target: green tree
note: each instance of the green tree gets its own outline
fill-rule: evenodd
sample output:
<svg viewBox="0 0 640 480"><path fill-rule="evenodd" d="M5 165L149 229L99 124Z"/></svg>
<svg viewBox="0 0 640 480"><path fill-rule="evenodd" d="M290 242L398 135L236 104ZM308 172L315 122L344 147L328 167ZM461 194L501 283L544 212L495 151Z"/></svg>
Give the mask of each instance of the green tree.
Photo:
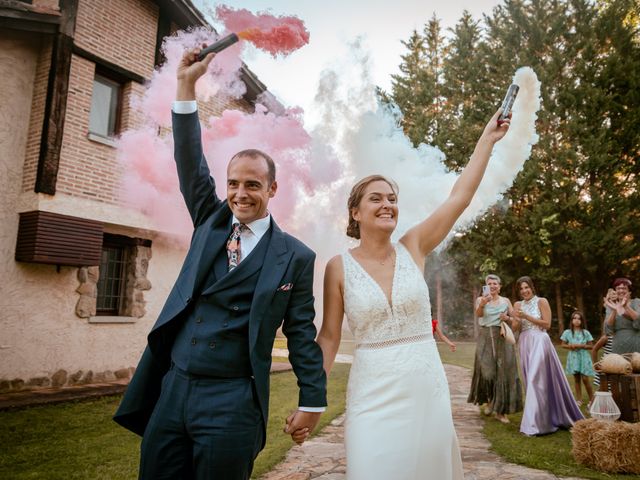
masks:
<svg viewBox="0 0 640 480"><path fill-rule="evenodd" d="M411 125L420 125L419 134L411 136L415 144L427 139L447 153L447 165L454 170L464 167L485 120L498 105L514 71L521 66L532 66L542 84L542 106L536 127L541 139L504 199L453 240L446 251L431 260L432 264L456 269L454 282L443 282L447 299L457 295L465 300L444 303L454 309L467 309L467 318L471 315L472 292L490 269L504 278L503 292L514 298L513 281L522 274L532 275L542 293L553 303L555 316L561 321L576 307L585 310L592 331L600 332L601 299L612 277L623 274L640 281L640 256L637 248L640 232L639 196L640 142L640 15L637 0L506 0L478 23L466 11L445 41L434 16L425 27L421 43L421 55L428 60L417 65L412 74L423 82L420 87L423 108L404 109L400 90L394 90L389 97L399 105ZM447 313L448 318L466 315Z"/></svg>

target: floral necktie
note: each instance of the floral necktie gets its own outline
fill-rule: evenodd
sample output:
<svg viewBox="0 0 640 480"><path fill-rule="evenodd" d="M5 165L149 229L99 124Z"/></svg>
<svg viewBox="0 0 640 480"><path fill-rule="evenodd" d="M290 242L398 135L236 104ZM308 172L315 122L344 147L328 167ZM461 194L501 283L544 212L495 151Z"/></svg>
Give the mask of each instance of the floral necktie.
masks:
<svg viewBox="0 0 640 480"><path fill-rule="evenodd" d="M249 229L245 224L238 223L234 223L232 232L227 242L228 266L228 270L231 271L237 267L240 262L241 258L240 242L241 240L241 233Z"/></svg>

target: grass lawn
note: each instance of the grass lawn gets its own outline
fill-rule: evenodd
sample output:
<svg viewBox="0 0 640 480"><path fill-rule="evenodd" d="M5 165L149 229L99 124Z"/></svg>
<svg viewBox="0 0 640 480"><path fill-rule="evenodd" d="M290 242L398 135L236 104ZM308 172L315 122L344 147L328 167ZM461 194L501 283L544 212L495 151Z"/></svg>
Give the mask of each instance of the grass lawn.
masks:
<svg viewBox="0 0 640 480"><path fill-rule="evenodd" d="M443 363L446 363L472 369L474 363L476 343L474 342L455 342L457 347L456 352L451 352L449 348L445 343L438 341L437 344L440 355Z"/></svg>
<svg viewBox="0 0 640 480"><path fill-rule="evenodd" d="M512 423L506 425L491 419L487 418L484 425L483 432L491 443L491 450L510 462L527 466L533 468L548 471L561 476L571 476L589 479L612 480L629 480L640 476L616 474L607 474L590 469L576 463L571 452L572 448L572 441L570 431L562 430L552 434L536 437L528 437L518 432L522 416L522 412L508 416ZM564 368L568 351L556 345L560 361ZM583 387L583 401L582 412L588 418L586 406L589 400ZM573 376L567 378L573 392L574 391ZM471 354L471 363L469 367L473 367L473 354ZM448 354L454 356L457 354L452 354L447 350ZM443 355L443 361L447 361Z"/></svg>
<svg viewBox="0 0 640 480"><path fill-rule="evenodd" d="M111 419L121 397L106 397L97 400L31 408L22 410L0 412L0 479L61 479L136 479L139 459L139 438L116 425ZM540 437L526 437L518 432L521 414L510 415L511 422L508 426L492 420L485 421L484 433L492 444L492 449L508 461L563 475L579 476L590 479L624 479L639 478L628 475L607 475L576 465L571 454L571 435L567 430ZM267 434L267 445L256 461L254 472L255 479L267 472L282 459L293 443L288 435L282 433L284 420L297 405L297 389L295 376L290 371L272 375L271 384L270 417ZM349 365L335 364L329 383L329 406L316 432L344 411ZM457 365L472 369L475 351L475 342L457 342L457 351L453 354L444 343L437 342L443 362ZM353 354L354 342L344 341L338 352L345 354ZM286 348L286 339L276 339L275 348ZM563 366L568 351L557 347ZM287 361L279 357L273 361ZM573 389L573 378L570 382Z"/></svg>
<svg viewBox="0 0 640 480"><path fill-rule="evenodd" d="M24 480L29 479L65 480L70 479L137 479L139 455L139 437L116 425L111 418L120 400L118 396L82 402L77 402L0 412L0 479ZM295 376L290 371L272 375L271 381L270 417L267 434L267 446L256 461L254 472L256 477L264 473L281 460L293 443L289 435L282 433L285 419L297 405L298 396ZM321 418L320 429L344 410L346 386L349 365L336 364L329 382L329 408Z"/></svg>
<svg viewBox="0 0 640 480"><path fill-rule="evenodd" d="M494 420L486 420L483 431L491 443L491 449L509 462L525 465L529 467L548 471L561 476L570 476L588 479L615 480L628 480L640 478L638 475L608 474L590 469L576 463L571 453L572 446L570 431L562 430L552 434L536 437L528 437L518 432L522 413L508 415L512 423L505 425Z"/></svg>

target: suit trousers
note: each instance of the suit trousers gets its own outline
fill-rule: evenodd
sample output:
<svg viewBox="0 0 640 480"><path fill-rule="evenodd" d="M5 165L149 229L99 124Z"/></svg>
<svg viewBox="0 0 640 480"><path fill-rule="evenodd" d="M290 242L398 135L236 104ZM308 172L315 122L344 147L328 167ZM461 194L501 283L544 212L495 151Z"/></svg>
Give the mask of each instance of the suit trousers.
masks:
<svg viewBox="0 0 640 480"><path fill-rule="evenodd" d="M173 366L163 378L161 394L150 419L142 440L139 478L145 480L177 479L220 480L249 480L254 461L261 448L265 434L263 422L252 378L216 378L196 376Z"/></svg>

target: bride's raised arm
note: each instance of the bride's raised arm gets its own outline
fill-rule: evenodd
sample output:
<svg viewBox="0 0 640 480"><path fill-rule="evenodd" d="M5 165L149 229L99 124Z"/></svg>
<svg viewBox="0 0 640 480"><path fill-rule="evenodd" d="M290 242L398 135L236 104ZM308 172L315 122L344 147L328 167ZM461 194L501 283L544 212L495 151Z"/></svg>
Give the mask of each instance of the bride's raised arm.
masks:
<svg viewBox="0 0 640 480"><path fill-rule="evenodd" d="M498 125L498 118L501 110L498 110L487 124L480 138L477 143L468 163L455 183L448 198L427 218L407 231L400 240L408 249L416 261L421 264L426 256L445 238L459 217L470 203L476 191L485 172L494 144L504 137L509 127L509 119Z"/></svg>

